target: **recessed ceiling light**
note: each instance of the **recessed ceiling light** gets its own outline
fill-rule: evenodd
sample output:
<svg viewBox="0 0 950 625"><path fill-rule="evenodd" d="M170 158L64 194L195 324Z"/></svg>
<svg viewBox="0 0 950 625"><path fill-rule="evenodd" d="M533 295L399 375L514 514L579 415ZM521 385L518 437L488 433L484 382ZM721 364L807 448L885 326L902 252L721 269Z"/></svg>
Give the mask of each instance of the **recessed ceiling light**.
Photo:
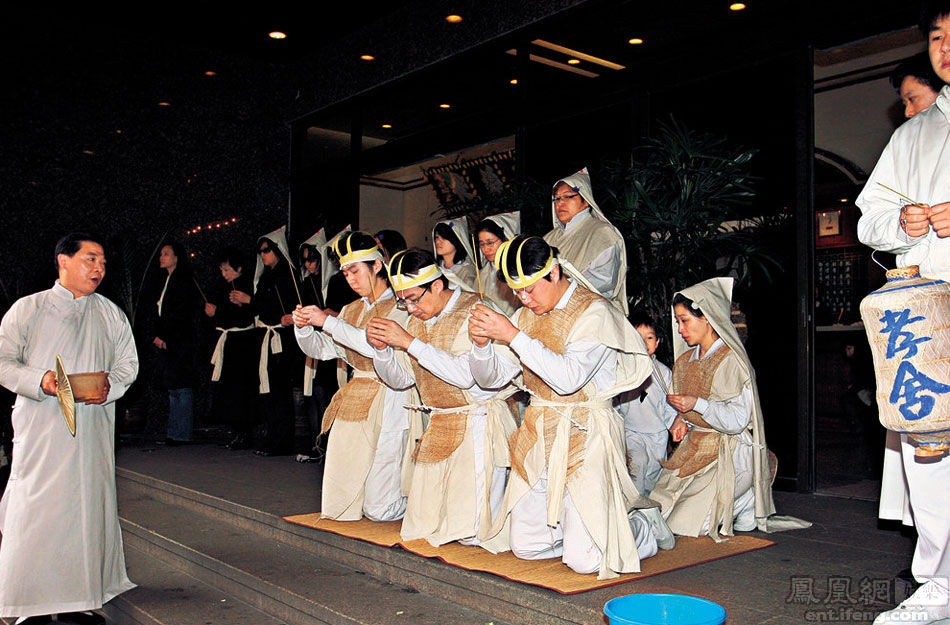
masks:
<svg viewBox="0 0 950 625"><path fill-rule="evenodd" d="M845 203L849 202L849 199L847 198L841 198L840 201L841 203Z"/></svg>
<svg viewBox="0 0 950 625"><path fill-rule="evenodd" d="M445 19L447 22L455 24L455 23L459 23L463 21L463 19L460 15L454 14L450 14L452 15L448 15Z"/></svg>
<svg viewBox="0 0 950 625"><path fill-rule="evenodd" d="M518 84L518 79L511 79L509 84L516 85Z"/></svg>
<svg viewBox="0 0 950 625"><path fill-rule="evenodd" d="M94 155L94 152L90 150L86 149L82 151L84 152L83 153L87 155Z"/></svg>
<svg viewBox="0 0 950 625"><path fill-rule="evenodd" d="M730 10L735 11L740 11L745 9L746 8L746 4L740 2L737 2L733 3L729 6Z"/></svg>
<svg viewBox="0 0 950 625"><path fill-rule="evenodd" d="M632 45L640 45L644 43L644 40L641 38L632 38L628 40L628 43Z"/></svg>
<svg viewBox="0 0 950 625"><path fill-rule="evenodd" d="M392 125L387 123L386 124L382 124L381 127L384 129L391 129L392 127Z"/></svg>
<svg viewBox="0 0 950 625"><path fill-rule="evenodd" d="M208 71L204 72L205 75L210 77L212 76L216 76L216 72L212 71Z"/></svg>
<svg viewBox="0 0 950 625"><path fill-rule="evenodd" d="M571 65L576 65L580 64L581 61L578 59L573 59L573 58L566 61Z"/></svg>
<svg viewBox="0 0 950 625"><path fill-rule="evenodd" d="M157 104L160 106L165 107L170 106L170 102L164 101L162 101Z"/></svg>
<svg viewBox="0 0 950 625"><path fill-rule="evenodd" d="M443 109L447 109L451 108L451 105L446 103L443 103L438 106Z"/></svg>
<svg viewBox="0 0 950 625"><path fill-rule="evenodd" d="M364 54L360 56L360 60L361 59L365 61L371 61L375 60L375 59L374 55Z"/></svg>
<svg viewBox="0 0 950 625"><path fill-rule="evenodd" d="M279 39L284 39L287 37L286 33L279 31L273 31L268 34L269 38L281 40Z"/></svg>

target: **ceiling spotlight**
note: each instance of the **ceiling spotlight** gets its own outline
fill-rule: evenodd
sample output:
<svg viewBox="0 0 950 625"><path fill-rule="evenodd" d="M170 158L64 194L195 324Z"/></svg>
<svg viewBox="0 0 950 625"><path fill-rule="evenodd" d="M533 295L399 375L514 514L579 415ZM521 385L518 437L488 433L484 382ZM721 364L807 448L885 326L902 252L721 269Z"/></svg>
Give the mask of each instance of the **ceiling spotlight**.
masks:
<svg viewBox="0 0 950 625"><path fill-rule="evenodd" d="M371 61L375 60L375 56L367 54L364 54L360 56L360 59L366 61Z"/></svg>
<svg viewBox="0 0 950 625"><path fill-rule="evenodd" d="M287 37L286 33L279 31L273 31L268 34L270 38L278 40L284 39Z"/></svg>
<svg viewBox="0 0 950 625"><path fill-rule="evenodd" d="M511 85L517 85L518 83L518 79L514 78L516 79L512 79L509 81Z"/></svg>
<svg viewBox="0 0 950 625"><path fill-rule="evenodd" d="M159 106L166 107L170 106L170 102L164 101L160 101L158 104Z"/></svg>
<svg viewBox="0 0 950 625"><path fill-rule="evenodd" d="M840 201L841 203L845 203L849 202L849 199L847 198L841 198Z"/></svg>
<svg viewBox="0 0 950 625"><path fill-rule="evenodd" d="M735 2L735 3L730 4L729 9L733 11L740 11L745 9L746 8L746 4L739 2Z"/></svg>
<svg viewBox="0 0 950 625"><path fill-rule="evenodd" d="M216 72L208 70L210 71L204 71L204 75L209 76L209 77L216 76Z"/></svg>
<svg viewBox="0 0 950 625"><path fill-rule="evenodd" d="M392 127L392 125L387 123L385 123L381 125L381 128L386 129L391 129Z"/></svg>
<svg viewBox="0 0 950 625"><path fill-rule="evenodd" d="M233 223L237 221L236 217L232 217L231 220L232 224Z"/></svg>
<svg viewBox="0 0 950 625"><path fill-rule="evenodd" d="M578 59L571 58L566 62L571 65L576 65L580 64L581 61Z"/></svg>
<svg viewBox="0 0 950 625"><path fill-rule="evenodd" d="M82 152L87 155L94 155L94 152L90 150L86 149L85 148Z"/></svg>
<svg viewBox="0 0 950 625"><path fill-rule="evenodd" d="M443 109L447 109L451 108L451 105L446 103L443 103L438 106Z"/></svg>
<svg viewBox="0 0 950 625"><path fill-rule="evenodd" d="M628 40L628 44L635 45L640 45L644 43L644 40L641 38L632 38Z"/></svg>
<svg viewBox="0 0 950 625"><path fill-rule="evenodd" d="M445 19L447 22L455 24L463 21L463 19L460 15L454 14L450 14L452 15L448 15Z"/></svg>

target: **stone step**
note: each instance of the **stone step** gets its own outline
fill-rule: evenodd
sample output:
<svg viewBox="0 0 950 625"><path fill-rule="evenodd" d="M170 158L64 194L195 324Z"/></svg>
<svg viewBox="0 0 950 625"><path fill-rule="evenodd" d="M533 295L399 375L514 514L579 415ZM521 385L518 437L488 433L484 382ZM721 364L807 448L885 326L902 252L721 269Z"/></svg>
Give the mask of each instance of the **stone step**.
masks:
<svg viewBox="0 0 950 625"><path fill-rule="evenodd" d="M494 575L461 569L434 559L424 558L397 548L387 548L291 524L272 514L123 468L117 468L121 515L125 519L123 526L130 538L137 538L142 531L132 523L133 516L127 513L133 500L147 498L172 506L176 509L214 519L219 531L235 531L238 535L255 536L270 545L278 544L307 553L325 563L332 563L349 571L362 571L376 579L413 589L425 595L441 599L492 616L483 622L505 620L517 625L558 625L581 624L601 625L604 621L601 601L580 600L545 589L513 582ZM186 557L183 551L170 548Z"/></svg>
<svg viewBox="0 0 950 625"><path fill-rule="evenodd" d="M412 588L381 580L290 544L184 506L175 505L144 492L124 487L120 480L119 507L124 539L129 547L143 552L149 557L174 566L186 574L282 622L304 625L405 625L410 618L414 625L441 625L447 621L464 625L503 624L489 613L419 592Z"/></svg>
<svg viewBox="0 0 950 625"><path fill-rule="evenodd" d="M120 595L105 605L101 611L111 625L180 625L184 624L221 625L280 625L284 623L209 584L187 574L180 569L136 548L127 542L124 549L129 577L137 583L138 587Z"/></svg>

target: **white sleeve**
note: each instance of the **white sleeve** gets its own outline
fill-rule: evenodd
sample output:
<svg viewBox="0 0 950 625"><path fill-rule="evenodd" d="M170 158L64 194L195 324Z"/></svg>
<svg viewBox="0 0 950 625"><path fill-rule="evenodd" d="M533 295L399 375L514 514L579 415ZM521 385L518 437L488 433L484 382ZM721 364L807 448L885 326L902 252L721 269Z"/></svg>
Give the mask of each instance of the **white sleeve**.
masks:
<svg viewBox="0 0 950 625"><path fill-rule="evenodd" d="M391 347L387 347L382 350L375 349L373 359L374 367L381 380L388 386L393 389L399 391L407 389L415 384L414 378L410 373L405 370L395 357L394 351Z"/></svg>
<svg viewBox="0 0 950 625"><path fill-rule="evenodd" d="M664 398L659 404L659 414L657 415L661 422L669 429L672 425L678 413L676 409L671 406ZM672 389L672 373L670 369L664 366L659 369L665 385L666 389Z"/></svg>
<svg viewBox="0 0 950 625"><path fill-rule="evenodd" d="M355 351L364 357L371 358L375 355L375 350L369 343L366 338L366 331L355 327L349 324L338 317L329 316L324 324L324 332L328 333L332 337L334 341L346 347Z"/></svg>
<svg viewBox="0 0 950 625"><path fill-rule="evenodd" d="M469 357L470 369L476 384L483 389L501 389L521 373L521 368L517 363L508 358L501 355L494 348L493 343L489 343L486 347L481 348L473 344Z"/></svg>
<svg viewBox="0 0 950 625"><path fill-rule="evenodd" d="M559 394L564 395L575 393L590 381L610 356L610 350L606 345L588 342L576 342L569 345L563 355L549 349L540 341L520 331L511 342L511 347L518 355L523 364L530 369Z"/></svg>
<svg viewBox="0 0 950 625"><path fill-rule="evenodd" d="M621 249L619 244L615 244L602 251L582 272L583 274L602 296L612 298L617 288L619 272L621 265Z"/></svg>
<svg viewBox="0 0 950 625"><path fill-rule="evenodd" d="M319 332L312 326L309 325L302 328L295 327L294 331L295 337L299 347L307 356L320 360L332 360L344 357L343 353L330 337L323 332Z"/></svg>
<svg viewBox="0 0 950 625"><path fill-rule="evenodd" d="M858 239L873 249L900 254L905 253L919 242L927 239L926 235L918 237L910 237L900 228L899 217L902 205L906 203L896 194L884 188L880 182L898 190L902 185L897 181L898 177L894 156L894 136L886 147L872 173L856 201L856 205L861 209L862 213L858 223Z"/></svg>
<svg viewBox="0 0 950 625"><path fill-rule="evenodd" d="M475 385L475 380L469 362L469 352L458 356L454 356L416 338L411 343L408 349L408 353L417 359L420 365L441 379L450 384L461 389L469 389Z"/></svg>
<svg viewBox="0 0 950 625"><path fill-rule="evenodd" d="M751 385L745 385L740 394L735 397L721 401L712 401L701 398L697 398L695 409L709 425L718 431L730 434L738 434L745 430L749 424L751 417L751 407L754 401Z"/></svg>
<svg viewBox="0 0 950 625"><path fill-rule="evenodd" d="M0 384L15 394L41 401L48 397L42 390L40 385L47 370L24 364L29 321L39 315L31 314L36 311L24 311L28 306L27 300L20 300L14 304L0 322Z"/></svg>
<svg viewBox="0 0 950 625"><path fill-rule="evenodd" d="M116 310L116 319L113 327L115 344L114 357L108 376L110 387L107 398L106 405L116 401L124 395L137 376L139 368L139 363L133 333L129 322L122 313Z"/></svg>

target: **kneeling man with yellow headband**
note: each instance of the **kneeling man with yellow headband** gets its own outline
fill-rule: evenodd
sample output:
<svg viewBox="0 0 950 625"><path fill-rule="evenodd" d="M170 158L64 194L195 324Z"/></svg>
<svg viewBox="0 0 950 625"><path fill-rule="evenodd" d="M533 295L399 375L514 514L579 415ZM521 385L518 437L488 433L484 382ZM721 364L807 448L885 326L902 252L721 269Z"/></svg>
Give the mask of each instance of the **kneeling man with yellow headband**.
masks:
<svg viewBox="0 0 950 625"><path fill-rule="evenodd" d="M406 500L402 493L402 470L408 426L408 414L405 405L413 402L415 393L396 390L385 385L375 373L372 359L374 351L366 340L365 329L373 317L391 319L396 325L405 325L408 315L396 307L395 299L384 278L382 256L373 237L365 232L347 232L334 243L333 252L338 258L347 283L361 298L343 307L338 318L315 306L297 307L293 314L297 342L306 355L318 360L344 359L353 369L352 378L336 392L324 414L322 432L329 430L323 480L321 514L325 518L341 521L359 520L363 515L374 521L400 520L405 510ZM323 328L322 332L315 331L314 326Z"/></svg>
<svg viewBox="0 0 950 625"><path fill-rule="evenodd" d="M368 323L367 338L376 349L374 365L382 380L393 389L407 389L415 384L422 403L411 407L410 441L414 441L407 508L400 533L404 541L423 538L435 546L456 540L469 545L477 544L490 530L504 493L508 459L508 439L516 425L504 399L516 388L486 389L476 385L469 366L471 343L468 330L468 317L479 296L451 286L428 251L412 249L394 255L389 266L390 281L399 305L412 315L405 329L391 319L375 318ZM409 353L411 366L402 366L393 348Z"/></svg>
<svg viewBox="0 0 950 625"><path fill-rule="evenodd" d="M671 548L675 542L653 501L640 496L626 470L623 421L611 406L611 397L640 385L651 373L650 357L640 336L616 307L587 287L569 264L558 260L556 253L542 238L520 236L503 243L496 256L502 277L524 304L510 319L478 304L470 319L472 375L479 386L495 389L522 374L531 399L522 424L510 440L512 469L501 512L483 546L492 551L512 550L521 559L559 558L576 573L597 573L600 580L640 570L640 559L654 555L658 547ZM508 344L518 359L508 358L494 341Z"/></svg>

